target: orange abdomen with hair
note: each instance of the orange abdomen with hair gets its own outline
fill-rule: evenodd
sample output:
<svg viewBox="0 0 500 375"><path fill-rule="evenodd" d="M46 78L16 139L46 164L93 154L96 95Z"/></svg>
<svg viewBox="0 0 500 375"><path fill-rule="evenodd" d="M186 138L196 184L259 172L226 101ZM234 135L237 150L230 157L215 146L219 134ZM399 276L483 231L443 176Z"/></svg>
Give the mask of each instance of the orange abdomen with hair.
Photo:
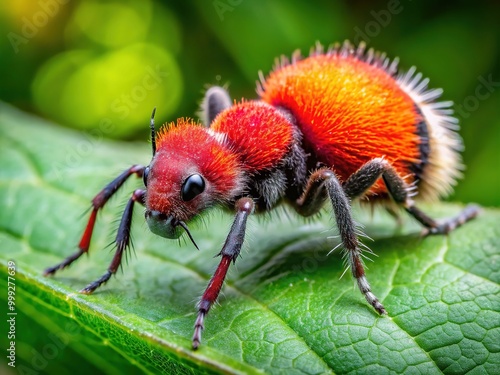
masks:
<svg viewBox="0 0 500 375"><path fill-rule="evenodd" d="M292 113L303 135L303 143L305 148L317 162L332 168L340 180L344 181L361 166L373 158L383 157L391 163L401 176L407 176L406 183L412 183L415 179L410 167L420 162L418 125L422 119L412 98L402 90L395 78L384 68L357 58L353 55L345 56L338 54L316 54L305 59L283 64L275 69L263 83L259 93L263 101L277 107L283 107ZM387 191L383 181L379 181L368 191L373 194L383 193Z"/></svg>

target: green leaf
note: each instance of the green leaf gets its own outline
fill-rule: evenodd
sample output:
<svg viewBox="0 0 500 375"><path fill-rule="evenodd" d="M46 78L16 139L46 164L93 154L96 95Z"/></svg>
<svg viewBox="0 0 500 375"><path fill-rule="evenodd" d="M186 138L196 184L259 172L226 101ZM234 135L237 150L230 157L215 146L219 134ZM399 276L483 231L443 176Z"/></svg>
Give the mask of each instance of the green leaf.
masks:
<svg viewBox="0 0 500 375"><path fill-rule="evenodd" d="M320 218L307 221L285 212L250 221L245 249L230 273L219 303L207 317L202 346L198 351L190 350L196 303L219 260L214 255L218 252L232 221L231 215L214 213L203 218L205 224L191 230L202 251L196 251L188 241L171 241L151 235L138 208L134 214L134 249L120 273L90 297L77 291L103 274L112 258L112 239L124 203L141 181L131 180L99 216L90 254L50 279L42 276L43 270L74 252L86 222L89 201L109 180L133 163L149 163L150 147L147 143L133 144L107 141L97 132L84 134L68 131L1 104L0 109L0 216L1 306L7 306L8 261L15 262L16 368L20 373L44 373L75 374L93 372L116 373L285 373L289 374L358 373L494 373L500 367L500 226L500 211L485 209L478 218L446 236L419 237L419 227L409 220L400 230L389 216L376 210L373 219L361 209L355 215L375 242L365 241L377 255L366 274L388 311L388 316L378 316L363 298L348 275L341 278L344 269L339 252L326 255L339 241L329 238L335 234L328 209ZM449 216L461 210L459 205L443 204L428 209L435 216ZM4 330L1 335L3 350L11 345ZM148 135L146 115L144 134Z"/></svg>

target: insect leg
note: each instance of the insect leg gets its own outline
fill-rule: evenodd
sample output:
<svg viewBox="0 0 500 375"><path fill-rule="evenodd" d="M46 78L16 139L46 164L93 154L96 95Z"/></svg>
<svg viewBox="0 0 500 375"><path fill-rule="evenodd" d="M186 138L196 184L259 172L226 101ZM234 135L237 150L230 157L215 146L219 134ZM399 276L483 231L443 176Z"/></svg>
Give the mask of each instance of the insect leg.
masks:
<svg viewBox="0 0 500 375"><path fill-rule="evenodd" d="M101 285L109 280L112 275L117 271L121 263L123 254L130 244L130 232L134 203L137 202L144 204L145 198L145 190L138 189L134 191L124 210L115 241L117 249L110 265L106 273L97 280L87 285L80 293L90 294Z"/></svg>
<svg viewBox="0 0 500 375"><path fill-rule="evenodd" d="M232 106L232 102L227 90L221 87L217 86L213 86L208 89L203 100L201 112L202 112L202 120L205 126L209 127L217 115L224 110Z"/></svg>
<svg viewBox="0 0 500 375"><path fill-rule="evenodd" d="M221 251L219 254L222 258L214 274L210 280L206 289L198 305L198 315L194 327L194 332L192 340L193 349L197 349L201 342L201 335L204 328L204 319L213 304L217 299L219 294L231 262L235 262L240 252L244 239L247 219L254 209L254 202L249 198L241 198L236 203L236 215L229 233Z"/></svg>
<svg viewBox="0 0 500 375"><path fill-rule="evenodd" d="M355 223L351 214L351 207L349 199L333 171L326 169L320 169L312 174L309 179L305 190L303 194L296 202L295 207L300 214L306 215L310 215L318 211L326 198L330 199L343 246L345 250L345 254L348 264L361 292L365 297L369 304L373 306L378 313L385 314L386 312L383 306L372 292L369 284L366 278L363 263L361 258L362 252Z"/></svg>
<svg viewBox="0 0 500 375"><path fill-rule="evenodd" d="M95 196L92 201L92 211L86 227L78 246L78 251L69 256L60 263L52 267L48 268L44 271L44 276L55 274L55 272L68 266L76 260L83 254L88 252L89 247L98 211L104 206L109 199L123 184L132 174L136 174L138 177L142 177L145 167L138 165L134 165L117 177Z"/></svg>
<svg viewBox="0 0 500 375"><path fill-rule="evenodd" d="M382 158L377 158L368 162L352 175L349 178L344 184L344 189L350 198L354 198L360 196L368 189L382 176L385 184L390 194L396 203L403 206L405 210L423 225L426 229L428 234L446 234L468 221L477 216L480 208L474 205L470 205L460 212L457 216L445 219L439 222L431 218L415 206L415 202L411 199L410 188L398 174L389 162Z"/></svg>

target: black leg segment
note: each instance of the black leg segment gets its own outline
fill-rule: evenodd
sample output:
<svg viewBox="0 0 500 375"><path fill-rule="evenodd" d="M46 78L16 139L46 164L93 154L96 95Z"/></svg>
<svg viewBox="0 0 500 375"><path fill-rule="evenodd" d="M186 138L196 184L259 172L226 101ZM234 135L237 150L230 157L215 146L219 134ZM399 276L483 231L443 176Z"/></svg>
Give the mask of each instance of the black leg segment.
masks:
<svg viewBox="0 0 500 375"><path fill-rule="evenodd" d="M333 171L326 169L322 169L313 173L310 177L307 185L302 197L297 200L295 204L295 208L299 213L308 215L312 214L321 207L326 197L330 199L343 246L347 262L360 290L370 305L374 307L376 311L382 314L386 313L385 309L376 296L372 293L371 288L365 275L364 267L362 259L362 252L358 238L359 231L357 229L351 213L351 205L349 199Z"/></svg>
<svg viewBox="0 0 500 375"><path fill-rule="evenodd" d="M198 315L195 323L192 344L193 349L197 349L201 342L201 335L204 328L204 319L213 304L217 299L225 279L230 264L235 262L240 253L242 245L244 240L247 220L249 216L254 210L254 201L250 198L241 198L236 203L236 215L229 233L221 251L218 255L222 258L203 295L198 305Z"/></svg>
<svg viewBox="0 0 500 375"><path fill-rule="evenodd" d="M106 203L131 175L135 174L137 177L142 178L145 167L141 165L134 165L126 170L107 185L96 195L92 201L92 211L86 227L78 246L78 251L69 256L60 263L52 267L47 268L44 273L45 276L55 274L55 272L68 266L76 260L83 254L88 252L98 211L103 208Z"/></svg>
<svg viewBox="0 0 500 375"><path fill-rule="evenodd" d="M90 294L96 290L99 286L108 281L113 274L117 271L121 264L122 258L124 253L130 244L130 232L134 205L136 201L144 205L145 194L145 190L135 190L128 202L122 216L115 241L116 245L116 251L112 261L106 273L97 280L87 285L80 293Z"/></svg>
<svg viewBox="0 0 500 375"><path fill-rule="evenodd" d="M389 162L382 158L377 158L368 162L357 171L344 183L343 187L347 195L351 198L355 198L360 196L367 190L381 177L382 177L389 193L395 202L400 205L412 216L424 226L427 234L446 234L468 221L477 216L480 208L474 205L469 205L455 217L445 219L441 221L437 221L429 217L422 211L416 207L414 202L411 197L411 188L398 174Z"/></svg>

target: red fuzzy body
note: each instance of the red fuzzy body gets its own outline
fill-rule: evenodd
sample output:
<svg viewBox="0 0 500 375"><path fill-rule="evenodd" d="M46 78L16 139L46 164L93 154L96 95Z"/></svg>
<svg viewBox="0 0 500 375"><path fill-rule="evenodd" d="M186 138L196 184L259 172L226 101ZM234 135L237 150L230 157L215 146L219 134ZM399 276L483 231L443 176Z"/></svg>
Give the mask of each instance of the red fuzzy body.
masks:
<svg viewBox="0 0 500 375"><path fill-rule="evenodd" d="M282 116L276 113L274 108L261 102L244 102L233 107L232 110L224 112L224 116L218 116L211 125L212 130L225 135L232 145L232 150L239 156L243 168L251 173L275 167L281 160L288 150L289 146L292 141L292 129L288 121Z"/></svg>
<svg viewBox="0 0 500 375"><path fill-rule="evenodd" d="M124 252L130 245L130 230L135 202L144 205L147 224L152 232L166 238L175 239L185 233L197 248L188 226L189 222L211 207L219 206L236 211L234 221L220 252L221 260L199 303L192 342L194 350L200 345L205 317L217 299L230 265L238 259L244 241L248 217L255 212L269 211L282 202L289 202L301 216L314 215L330 200L346 261L364 298L380 315L387 312L372 290L365 274L362 257L363 245L358 238L361 234L351 214L351 200L366 198L403 208L421 224L429 234L446 234L476 216L480 209L470 205L456 216L439 222L428 216L416 206L413 198L415 194L432 199L448 194L460 173L460 139L455 132L457 120L452 115L451 102L435 102L442 90L427 90L427 81L412 68L404 75L397 75L397 63L361 45L355 48L347 42L326 52L319 46L304 60L295 54L290 62L285 60L258 86L259 100L232 103L227 91L219 87L212 87L207 92L203 103L205 126L183 118L164 127L155 135L153 111L151 126L153 158L148 166L134 165L112 180L92 201L92 212L76 253L45 271L48 275L68 266L88 251L97 213L132 174L143 178L145 189L136 189L125 207L116 236L116 252L106 273L83 289L83 293L91 293L110 279L120 266Z"/></svg>
<svg viewBox="0 0 500 375"><path fill-rule="evenodd" d="M320 46L308 57L302 59L294 55L292 62L283 61L266 79L262 79L258 92L261 100L239 102L220 110L207 128L184 120L163 129L158 136L158 154L154 160L147 195L147 206L160 212L171 212L180 219L189 220L202 210L218 203L231 208L237 199L247 195L255 199L257 211L269 210L284 199L294 203L304 191L308 178L315 170L325 167L331 169L342 184L370 159L383 158L391 165L408 186L413 185L424 198L436 198L449 192L459 174L460 160L457 151L461 145L459 138L450 130L455 120L448 115L449 102L437 103L431 101L440 95L440 90L426 90L427 81L411 70L406 75L396 76L396 62L391 63L385 57L363 49L353 50L349 45L324 52ZM191 202L181 202L178 192L186 177L194 173L202 174L208 185L206 191ZM388 194L387 188L381 178L361 196L374 201L387 202Z"/></svg>

